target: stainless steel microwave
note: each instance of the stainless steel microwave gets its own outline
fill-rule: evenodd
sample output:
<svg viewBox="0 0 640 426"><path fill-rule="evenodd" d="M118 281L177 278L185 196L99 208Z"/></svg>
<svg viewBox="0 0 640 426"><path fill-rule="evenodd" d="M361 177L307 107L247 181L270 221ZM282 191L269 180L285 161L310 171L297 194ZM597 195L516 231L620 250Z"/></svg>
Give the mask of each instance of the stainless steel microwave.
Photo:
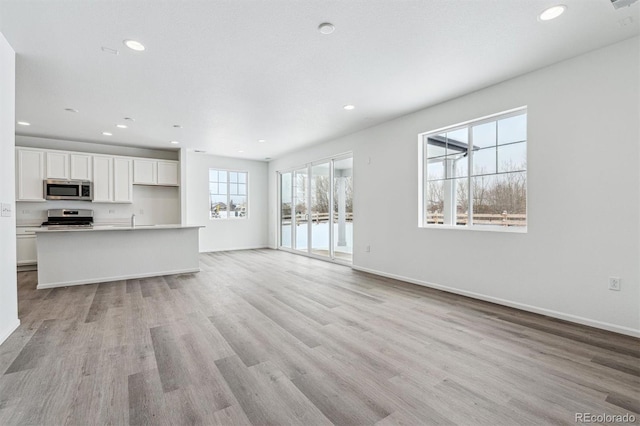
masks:
<svg viewBox="0 0 640 426"><path fill-rule="evenodd" d="M46 179L48 180L44 180L44 190L45 198L49 200L77 200L92 201L93 197L93 186L90 181L68 180Z"/></svg>

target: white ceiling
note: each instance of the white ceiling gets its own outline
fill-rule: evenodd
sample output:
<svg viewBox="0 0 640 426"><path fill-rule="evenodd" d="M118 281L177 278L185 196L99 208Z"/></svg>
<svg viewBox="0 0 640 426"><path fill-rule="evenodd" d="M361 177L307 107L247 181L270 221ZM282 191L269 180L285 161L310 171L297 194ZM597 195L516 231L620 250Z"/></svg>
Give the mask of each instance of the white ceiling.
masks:
<svg viewBox="0 0 640 426"><path fill-rule="evenodd" d="M560 0L213 0L120 1L0 0L0 29L17 53L17 119L33 123L28 127L16 126L19 134L155 148L176 148L168 141L179 140L180 146L226 156L262 159L353 132L585 52L639 34L639 3L616 11L608 0L561 0L568 8L560 18L545 23L537 20L538 13ZM138 53L123 47L123 39L135 39L146 45L146 52ZM316 31L321 22L332 22L337 29L329 36ZM136 118L127 130L114 127L124 116ZM102 52L102 47L119 50L119 56ZM354 111L343 111L344 104L355 104ZM619 21L631 16L632 22L622 26ZM78 113L65 112L65 108L77 108ZM113 137L102 136L102 131L113 132Z"/></svg>

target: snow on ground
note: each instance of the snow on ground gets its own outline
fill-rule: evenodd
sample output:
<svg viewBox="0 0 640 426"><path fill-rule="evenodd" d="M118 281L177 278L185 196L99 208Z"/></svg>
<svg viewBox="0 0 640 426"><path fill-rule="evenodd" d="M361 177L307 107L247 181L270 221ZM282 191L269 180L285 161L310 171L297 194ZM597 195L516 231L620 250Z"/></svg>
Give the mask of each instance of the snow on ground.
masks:
<svg viewBox="0 0 640 426"><path fill-rule="evenodd" d="M324 250L328 250L329 246L329 222L312 223L312 249ZM346 246L336 246L334 251L349 253L353 253L353 223L347 221L346 226ZM300 248L307 247L307 223L297 225L296 230L296 247ZM282 225L282 236L283 246L288 247L287 241L291 241L291 225ZM334 235L337 241L338 231L338 223L334 224Z"/></svg>

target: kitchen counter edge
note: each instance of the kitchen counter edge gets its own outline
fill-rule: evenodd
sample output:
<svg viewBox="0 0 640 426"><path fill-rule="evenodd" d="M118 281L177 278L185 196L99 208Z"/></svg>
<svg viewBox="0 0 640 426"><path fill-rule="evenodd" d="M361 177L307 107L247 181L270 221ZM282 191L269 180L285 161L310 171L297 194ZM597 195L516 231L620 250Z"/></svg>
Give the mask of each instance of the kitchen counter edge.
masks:
<svg viewBox="0 0 640 426"><path fill-rule="evenodd" d="M49 229L48 227L44 226L39 229L34 229L35 233L47 233L70 232L92 232L115 231L125 231L148 230L186 229L197 228L203 228L203 225L190 225L169 224L165 225L138 225L133 227L126 225L97 225L90 228L67 228Z"/></svg>

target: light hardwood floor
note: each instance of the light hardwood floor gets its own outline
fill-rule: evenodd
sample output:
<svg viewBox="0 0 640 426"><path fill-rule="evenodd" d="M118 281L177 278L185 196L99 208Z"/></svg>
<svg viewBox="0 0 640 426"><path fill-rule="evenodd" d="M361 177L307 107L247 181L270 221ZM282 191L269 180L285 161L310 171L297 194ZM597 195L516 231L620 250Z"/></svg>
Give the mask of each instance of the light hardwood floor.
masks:
<svg viewBox="0 0 640 426"><path fill-rule="evenodd" d="M22 326L0 347L0 425L45 424L160 424L349 425L372 424L385 425L456 424L471 425L574 424L575 412L640 415L640 347L639 340L351 270L346 267L279 251L254 250L201 255L201 273L36 291L36 273L19 273L19 307Z"/></svg>

